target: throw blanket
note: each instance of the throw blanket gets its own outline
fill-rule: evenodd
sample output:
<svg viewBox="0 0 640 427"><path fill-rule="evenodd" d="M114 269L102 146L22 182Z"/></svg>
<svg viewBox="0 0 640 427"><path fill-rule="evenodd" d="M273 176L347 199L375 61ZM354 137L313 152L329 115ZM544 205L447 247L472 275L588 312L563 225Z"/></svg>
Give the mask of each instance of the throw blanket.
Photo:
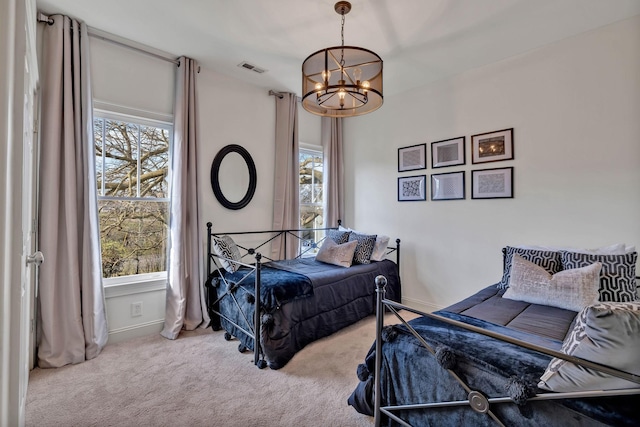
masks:
<svg viewBox="0 0 640 427"><path fill-rule="evenodd" d="M425 340L454 366L453 370L468 382L472 389L481 390L487 397L511 396L510 387L517 385L524 394L537 392L537 383L551 357L450 325L435 319L420 317L409 322ZM432 355L401 325L386 327L383 334L382 393L382 405L466 400L467 394ZM492 405L492 409L506 425L531 426L547 425L552 426L596 425L635 426L640 421L636 409L638 396L529 402L522 406L511 403ZM461 425L488 426L496 425L487 415L477 413L468 407L426 411L404 412L404 419L413 425L457 426ZM375 347L372 347L363 364L358 368L358 375L361 382L347 401L359 411L370 416L373 412L373 375L375 363ZM439 315L553 349L559 349L561 342L508 328L456 313L438 311Z"/></svg>
<svg viewBox="0 0 640 427"><path fill-rule="evenodd" d="M271 263L265 263L261 268L261 303L266 312L272 312L283 304L301 298L306 298L313 295L313 288L311 280L303 274L282 270L268 265ZM254 295L255 279L255 271L251 271L245 267L233 273L225 273L226 281L237 284L250 294Z"/></svg>

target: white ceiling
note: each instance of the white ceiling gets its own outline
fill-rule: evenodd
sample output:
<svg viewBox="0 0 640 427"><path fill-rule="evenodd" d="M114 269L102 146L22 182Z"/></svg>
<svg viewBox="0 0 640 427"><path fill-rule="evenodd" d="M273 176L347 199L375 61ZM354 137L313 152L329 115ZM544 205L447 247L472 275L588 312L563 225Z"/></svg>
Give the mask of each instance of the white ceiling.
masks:
<svg viewBox="0 0 640 427"><path fill-rule="evenodd" d="M345 44L373 50L383 58L385 95L398 93L474 68L503 59L636 15L640 14L640 0L352 0L352 10L346 17L344 34ZM309 54L326 47L340 45L340 16L334 10L334 0L36 0L39 10L48 13L63 13L85 21L91 27L158 49L176 56L185 55L196 59L204 67L270 89L301 93L301 64ZM242 60L269 71L260 74L236 67Z"/></svg>

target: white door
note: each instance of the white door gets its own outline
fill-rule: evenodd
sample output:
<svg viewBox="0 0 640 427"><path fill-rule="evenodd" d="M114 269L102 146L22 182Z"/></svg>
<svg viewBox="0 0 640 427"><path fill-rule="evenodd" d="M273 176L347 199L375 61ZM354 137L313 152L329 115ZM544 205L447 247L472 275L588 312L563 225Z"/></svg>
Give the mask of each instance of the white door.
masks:
<svg viewBox="0 0 640 427"><path fill-rule="evenodd" d="M25 421L26 396L30 363L31 297L31 284L35 269L33 262L27 262L33 257L35 197L35 152L36 141L34 137L35 115L35 99L38 83L35 35L35 0L9 0L0 2L0 166L2 172L0 179L0 243L2 247L0 265L0 333L0 425L23 426Z"/></svg>
<svg viewBox="0 0 640 427"><path fill-rule="evenodd" d="M21 364L19 381L20 411L24 415L29 372L35 365L35 290L37 278L37 268L43 261L43 255L37 251L37 212L38 152L37 148L38 144L38 84L39 80L36 48L36 9L33 1L26 1L25 6L25 26L24 75L22 99L24 103L23 122L22 200L22 227L23 249L22 254L24 266L21 279L20 340L20 352L19 359Z"/></svg>

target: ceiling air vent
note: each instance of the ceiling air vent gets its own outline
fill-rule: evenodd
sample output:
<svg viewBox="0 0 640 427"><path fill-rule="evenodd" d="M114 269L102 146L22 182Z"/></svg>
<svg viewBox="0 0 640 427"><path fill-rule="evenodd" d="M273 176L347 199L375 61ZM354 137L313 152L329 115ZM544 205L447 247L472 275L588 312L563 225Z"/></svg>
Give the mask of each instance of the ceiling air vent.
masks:
<svg viewBox="0 0 640 427"><path fill-rule="evenodd" d="M267 71L267 70L260 68L256 66L245 61L241 62L243 63L238 64L238 68L239 67L256 72L257 73L263 73Z"/></svg>

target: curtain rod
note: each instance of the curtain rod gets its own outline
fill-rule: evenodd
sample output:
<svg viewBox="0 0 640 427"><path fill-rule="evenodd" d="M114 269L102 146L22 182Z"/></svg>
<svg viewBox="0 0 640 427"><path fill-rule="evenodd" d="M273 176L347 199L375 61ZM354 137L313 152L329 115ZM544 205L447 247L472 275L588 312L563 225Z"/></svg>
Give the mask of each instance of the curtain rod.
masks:
<svg viewBox="0 0 640 427"><path fill-rule="evenodd" d="M100 31L88 26L88 34L90 37L94 37L104 41L112 43L125 48L131 49L136 51L174 64L179 66L180 62L178 60L167 57L133 45L128 44L110 37ZM37 18L38 22L46 23L49 25L53 25L54 20L49 16L39 11ZM198 67L198 73L200 68Z"/></svg>
<svg viewBox="0 0 640 427"><path fill-rule="evenodd" d="M268 94L272 96L275 96L280 99L283 99L284 95L282 92L278 92L273 90L269 90ZM301 97L297 96L296 95L296 100L297 102L301 102Z"/></svg>

